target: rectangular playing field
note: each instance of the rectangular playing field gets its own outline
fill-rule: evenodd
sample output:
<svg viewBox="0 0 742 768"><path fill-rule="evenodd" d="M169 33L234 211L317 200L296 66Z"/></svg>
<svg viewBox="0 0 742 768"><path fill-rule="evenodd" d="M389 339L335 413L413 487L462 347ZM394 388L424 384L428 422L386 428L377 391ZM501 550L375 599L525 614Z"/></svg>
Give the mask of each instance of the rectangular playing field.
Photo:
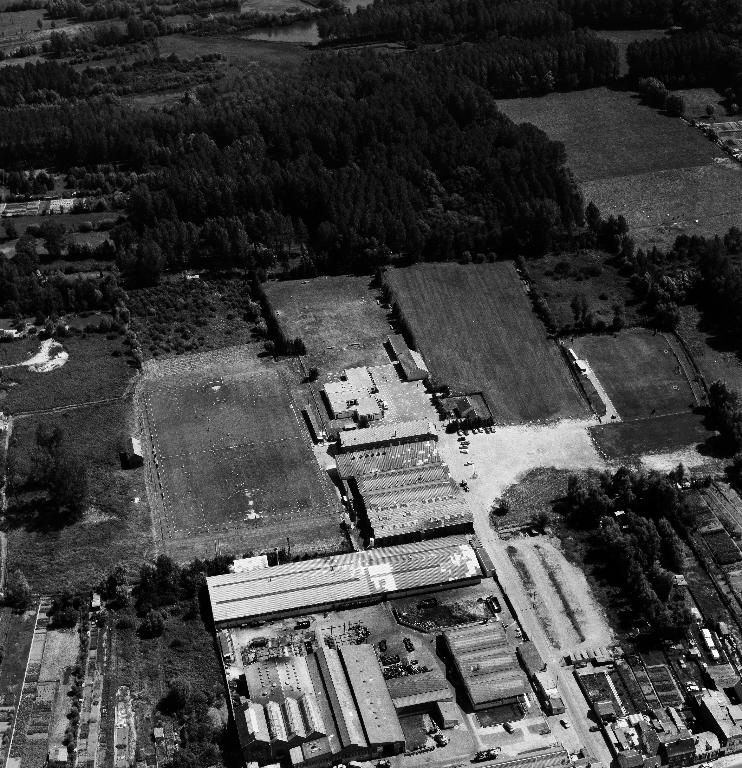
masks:
<svg viewBox="0 0 742 768"><path fill-rule="evenodd" d="M184 365L182 370L170 370L166 375L149 377L144 396L144 428L156 461L151 478L155 494L160 494L156 527L165 550L182 559L219 551L240 554L248 551L261 552L290 543L292 554L345 549L336 497L326 473L322 472L311 450L309 438L289 394L282 368L265 364L256 359L241 365Z"/></svg>
<svg viewBox="0 0 742 768"><path fill-rule="evenodd" d="M576 337L571 345L580 358L588 361L623 421L686 411L695 406L693 394L684 369L672 348L663 335L642 329L630 329L615 335L599 335Z"/></svg>
<svg viewBox="0 0 742 768"><path fill-rule="evenodd" d="M601 453L607 460L615 460L655 453L666 453L704 444L714 434L705 428L703 415L689 411L685 413L671 414L662 416L612 424L589 427L590 435Z"/></svg>
<svg viewBox="0 0 742 768"><path fill-rule="evenodd" d="M483 392L496 422L500 424L587 416L588 410L555 343L547 337L546 331L533 312L529 298L513 264L501 263L476 265L434 264L387 271L386 279L436 383L448 385L455 393Z"/></svg>

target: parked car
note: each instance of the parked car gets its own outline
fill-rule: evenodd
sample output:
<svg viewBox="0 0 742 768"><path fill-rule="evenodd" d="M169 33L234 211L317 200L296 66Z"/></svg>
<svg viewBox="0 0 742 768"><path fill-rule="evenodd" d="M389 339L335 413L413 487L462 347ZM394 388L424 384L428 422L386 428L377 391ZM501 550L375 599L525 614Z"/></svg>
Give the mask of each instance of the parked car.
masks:
<svg viewBox="0 0 742 768"><path fill-rule="evenodd" d="M387 643L385 639L381 639L378 644L378 646L380 653L385 654L387 650Z"/></svg>
<svg viewBox="0 0 742 768"><path fill-rule="evenodd" d="M509 733L513 733L515 729L511 722L507 721L503 723L503 725L504 729Z"/></svg>
<svg viewBox="0 0 742 768"><path fill-rule="evenodd" d="M571 723L565 718L561 718L560 721L561 725L566 729L570 728L571 727Z"/></svg>

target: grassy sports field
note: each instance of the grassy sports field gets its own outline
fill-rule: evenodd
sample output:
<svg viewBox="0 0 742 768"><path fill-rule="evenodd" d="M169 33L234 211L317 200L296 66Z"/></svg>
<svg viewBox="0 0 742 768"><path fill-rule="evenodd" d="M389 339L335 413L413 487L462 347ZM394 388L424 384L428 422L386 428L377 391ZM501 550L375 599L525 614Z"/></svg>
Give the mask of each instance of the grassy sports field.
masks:
<svg viewBox="0 0 742 768"><path fill-rule="evenodd" d="M260 552L286 545L289 537L292 553L341 550L346 545L339 526L340 516L334 489L312 454L310 441L288 391L283 368L264 364L249 350L232 349L203 355L167 362L169 373L147 377L144 395L145 435L155 451L157 481L149 491L155 495L156 531L164 550L183 561L219 551L239 554L249 551ZM150 375L158 365L149 365Z"/></svg>
<svg viewBox="0 0 742 768"><path fill-rule="evenodd" d="M626 330L616 335L594 335L577 337L570 343L579 357L587 360L603 386L623 421L686 411L695 406L691 388L674 352L662 334L654 334L650 331L639 328Z"/></svg>
<svg viewBox="0 0 742 768"><path fill-rule="evenodd" d="M586 416L588 410L555 343L547 337L544 327L533 312L529 298L512 262L476 265L438 264L388 271L386 278L436 382L450 386L453 391L464 392L482 391L497 422L501 424Z"/></svg>
<svg viewBox="0 0 742 768"><path fill-rule="evenodd" d="M679 234L709 234L726 231L737 219L742 200L741 170L699 132L679 119L668 117L642 104L635 94L599 88L571 93L556 93L540 98L504 100L498 102L499 108L516 122L530 122L544 130L549 136L565 145L568 163L579 181L586 201L593 200L604 214L625 215L637 244L644 246L671 244Z"/></svg>
<svg viewBox="0 0 742 768"><path fill-rule="evenodd" d="M591 427L589 431L596 445L605 458L609 460L620 459L654 453L672 452L691 446L703 444L714 435L704 427L704 417L700 414L688 411L687 413L668 414L656 417Z"/></svg>
<svg viewBox="0 0 742 768"><path fill-rule="evenodd" d="M306 366L318 366L321 373L333 373L348 367L385 364L390 361L382 345L390 330L386 311L378 305L379 292L370 290L370 277L341 276L316 278L311 280L273 281L265 284L264 289L286 335L291 338L299 336L304 340L307 349Z"/></svg>

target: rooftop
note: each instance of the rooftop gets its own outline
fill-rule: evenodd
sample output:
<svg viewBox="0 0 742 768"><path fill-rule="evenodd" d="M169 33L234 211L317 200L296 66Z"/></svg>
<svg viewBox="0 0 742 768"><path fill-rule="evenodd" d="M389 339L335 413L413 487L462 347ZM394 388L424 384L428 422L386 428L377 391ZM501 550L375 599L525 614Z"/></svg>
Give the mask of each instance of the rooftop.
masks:
<svg viewBox="0 0 742 768"><path fill-rule="evenodd" d="M340 432L340 448L342 452L356 448L370 446L381 446L401 440L409 441L416 438L437 440L437 430L433 423L424 419L395 423L383 424L362 429Z"/></svg>
<svg viewBox="0 0 742 768"><path fill-rule="evenodd" d="M526 690L526 681L517 660L514 648L508 642L500 624L490 622L485 625L475 625L447 630L444 636L473 706L500 701L523 695Z"/></svg>
<svg viewBox="0 0 742 768"><path fill-rule="evenodd" d="M442 538L290 563L246 572L209 577L207 583L214 621L218 625L278 614L305 614L320 606L348 601L379 598L402 590L432 587L445 583L478 578L481 573L475 553L465 536L450 536Z"/></svg>
<svg viewBox="0 0 742 768"><path fill-rule="evenodd" d="M441 463L436 441L425 439L398 445L388 445L356 449L336 456L336 461L339 474L343 478L365 476L387 471L421 467ZM367 432L367 430L359 430L359 432Z"/></svg>
<svg viewBox="0 0 742 768"><path fill-rule="evenodd" d="M389 742L404 742L404 735L382 673L374 648L367 644L341 646L339 651L352 688L367 739L371 745Z"/></svg>

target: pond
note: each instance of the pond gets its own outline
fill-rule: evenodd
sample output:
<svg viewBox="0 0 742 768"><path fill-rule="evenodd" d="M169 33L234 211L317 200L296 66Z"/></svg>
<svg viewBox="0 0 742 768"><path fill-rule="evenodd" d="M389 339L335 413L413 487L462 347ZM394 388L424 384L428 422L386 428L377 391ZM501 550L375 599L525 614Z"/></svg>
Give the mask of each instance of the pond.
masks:
<svg viewBox="0 0 742 768"><path fill-rule="evenodd" d="M254 40L315 45L319 43L320 39L316 21L305 21L296 22L290 25L252 30L245 35L245 39ZM372 0L345 0L345 6L351 12L371 4Z"/></svg>

